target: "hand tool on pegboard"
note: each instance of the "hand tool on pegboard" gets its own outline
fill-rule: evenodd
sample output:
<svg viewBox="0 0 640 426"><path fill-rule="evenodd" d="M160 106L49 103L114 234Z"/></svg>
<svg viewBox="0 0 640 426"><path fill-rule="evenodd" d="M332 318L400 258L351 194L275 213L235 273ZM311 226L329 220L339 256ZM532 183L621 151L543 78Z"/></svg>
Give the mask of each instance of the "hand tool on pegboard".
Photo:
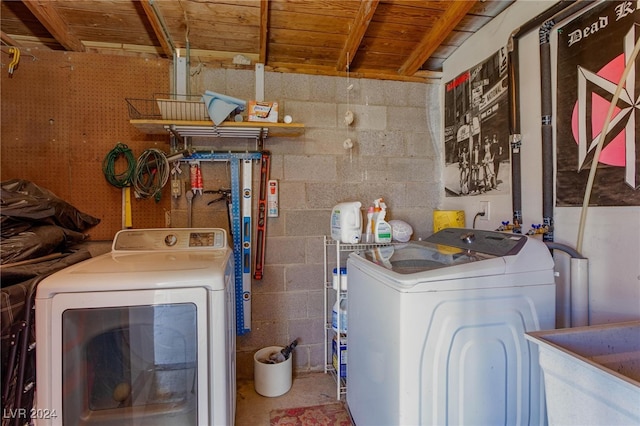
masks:
<svg viewBox="0 0 640 426"><path fill-rule="evenodd" d="M252 171L253 163L252 159L242 159L242 237L242 249L243 291L242 295L245 302L249 302L251 298L251 276L252 258L251 254L252 242L252 201L253 197L252 188ZM245 328L250 330L251 322L250 310L245 310Z"/></svg>
<svg viewBox="0 0 640 426"><path fill-rule="evenodd" d="M186 193L187 205L187 213L188 227L191 228L193 219L193 201L194 197L198 194L202 195L203 188L203 184L202 175L200 164L197 160L189 164L190 172L190 180L191 190Z"/></svg>
<svg viewBox="0 0 640 426"><path fill-rule="evenodd" d="M9 54L14 56L13 57L8 67L8 74L9 78L13 78L13 74L19 63L20 57L20 49L16 47L10 47L9 50Z"/></svg>
<svg viewBox="0 0 640 426"><path fill-rule="evenodd" d="M250 291L246 288L252 283L244 280L243 259L242 220L240 209L242 202L242 192L240 172L242 160L261 160L261 152L193 152L185 161L225 161L229 162L231 169L231 188L232 238L234 258L234 270L236 309L236 331L238 335L243 335L251 330L250 325L251 300Z"/></svg>
<svg viewBox="0 0 640 426"><path fill-rule="evenodd" d="M232 227L231 197L231 188L221 188L216 190L205 190L204 193L207 194L220 194L220 197L208 202L207 205L211 205L219 201L225 201L227 212L228 224L229 234L231 238L233 238Z"/></svg>
<svg viewBox="0 0 640 426"><path fill-rule="evenodd" d="M270 170L270 151L262 151L260 188L258 204L258 216L256 228L256 251L254 273L254 278L258 280L262 279L264 272L264 266L266 247L266 218L268 185Z"/></svg>

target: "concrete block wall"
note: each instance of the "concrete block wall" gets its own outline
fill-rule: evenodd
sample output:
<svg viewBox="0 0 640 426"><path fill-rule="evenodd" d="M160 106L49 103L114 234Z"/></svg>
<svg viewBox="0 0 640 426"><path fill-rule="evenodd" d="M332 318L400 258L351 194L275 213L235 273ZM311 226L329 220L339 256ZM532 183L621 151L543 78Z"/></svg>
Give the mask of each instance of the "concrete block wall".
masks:
<svg viewBox="0 0 640 426"><path fill-rule="evenodd" d="M296 371L321 371L324 365L323 236L330 234L330 216L333 206L342 201L362 201L364 213L374 199L383 197L388 207L388 219L401 219L413 226L415 237L428 236L432 229L432 214L442 196L440 147L438 138L440 117L439 85L433 84L275 73L267 72L265 76L265 101L280 101L280 121L285 114L291 115L294 121L305 125L304 135L293 138L267 138L263 147L271 152L270 178L279 180L279 217L268 219L264 279L252 283L252 331L237 338L238 378L253 378L253 352L265 346L286 344L296 338L301 340L293 358ZM203 66L192 66L191 94L199 94L210 90L247 100L255 98L255 73L251 71L208 69ZM217 196L203 195L194 198L192 206L192 226L226 226L225 202L208 203ZM205 149L245 151L257 149L255 141L239 139L202 140L194 138L193 145ZM202 164L205 189L228 187L230 180L229 167L224 164ZM172 201L171 226L186 226L187 203L184 196ZM254 201L259 192L259 164L254 164ZM344 116L347 110L354 112L355 120L351 126L345 125ZM352 138L354 146L351 150L343 148L343 140ZM189 188L187 167L183 166L182 179L186 179L185 189Z"/></svg>

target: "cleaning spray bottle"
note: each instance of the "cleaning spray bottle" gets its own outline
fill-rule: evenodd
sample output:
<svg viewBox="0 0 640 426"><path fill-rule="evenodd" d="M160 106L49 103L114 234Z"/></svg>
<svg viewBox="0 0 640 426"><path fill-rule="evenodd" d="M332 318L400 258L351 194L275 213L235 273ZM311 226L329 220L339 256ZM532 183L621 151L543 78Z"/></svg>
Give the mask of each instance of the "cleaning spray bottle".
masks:
<svg viewBox="0 0 640 426"><path fill-rule="evenodd" d="M367 215L367 219L365 235L365 243L373 243L374 241L373 231L374 227L374 207L370 206L368 209Z"/></svg>
<svg viewBox="0 0 640 426"><path fill-rule="evenodd" d="M392 232L391 227L388 222L384 221L386 214L386 205L382 197L374 201L374 243L390 243L392 240Z"/></svg>

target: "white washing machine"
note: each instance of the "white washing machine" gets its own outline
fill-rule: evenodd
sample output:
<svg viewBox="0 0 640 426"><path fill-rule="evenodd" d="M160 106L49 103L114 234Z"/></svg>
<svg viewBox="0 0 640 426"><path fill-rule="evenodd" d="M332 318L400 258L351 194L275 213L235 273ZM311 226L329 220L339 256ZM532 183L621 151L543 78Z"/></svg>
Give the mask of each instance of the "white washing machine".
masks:
<svg viewBox="0 0 640 426"><path fill-rule="evenodd" d="M39 284L36 296L36 406L34 410L37 425L150 425L230 425L234 424L236 391L235 362L235 295L233 258L224 229L162 229L122 230L115 235L111 252L69 267L48 277Z"/></svg>
<svg viewBox="0 0 640 426"><path fill-rule="evenodd" d="M351 254L348 260L348 317L347 404L357 426L418 425L540 425L546 422L542 377L535 348L525 339L525 331L555 328L555 302L554 263L545 243L527 236L487 231L450 228L435 233L424 241L376 248Z"/></svg>

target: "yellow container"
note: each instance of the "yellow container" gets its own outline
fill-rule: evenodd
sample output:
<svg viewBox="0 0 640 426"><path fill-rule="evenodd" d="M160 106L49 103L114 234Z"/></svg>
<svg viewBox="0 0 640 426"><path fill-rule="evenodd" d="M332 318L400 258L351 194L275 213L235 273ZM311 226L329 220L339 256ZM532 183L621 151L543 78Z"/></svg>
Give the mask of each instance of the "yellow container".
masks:
<svg viewBox="0 0 640 426"><path fill-rule="evenodd" d="M446 228L465 228L465 214L463 210L434 210L433 217L433 229L434 233Z"/></svg>

